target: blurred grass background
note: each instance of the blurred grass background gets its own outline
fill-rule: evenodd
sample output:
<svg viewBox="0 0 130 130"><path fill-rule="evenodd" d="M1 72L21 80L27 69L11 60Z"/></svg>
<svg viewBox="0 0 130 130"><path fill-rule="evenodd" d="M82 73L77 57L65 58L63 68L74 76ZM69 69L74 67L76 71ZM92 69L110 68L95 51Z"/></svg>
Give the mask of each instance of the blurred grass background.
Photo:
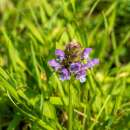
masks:
<svg viewBox="0 0 130 130"><path fill-rule="evenodd" d="M85 47L91 47L94 49L91 56L100 58L100 64L89 73L85 84L81 84L76 81L73 84L73 103L74 107L73 130L130 130L130 0L0 0L0 79L0 130L67 130L68 83L67 82L61 83L58 78L48 66L47 61L54 57L54 50L57 48L63 49L66 43L74 39L81 43Z"/></svg>

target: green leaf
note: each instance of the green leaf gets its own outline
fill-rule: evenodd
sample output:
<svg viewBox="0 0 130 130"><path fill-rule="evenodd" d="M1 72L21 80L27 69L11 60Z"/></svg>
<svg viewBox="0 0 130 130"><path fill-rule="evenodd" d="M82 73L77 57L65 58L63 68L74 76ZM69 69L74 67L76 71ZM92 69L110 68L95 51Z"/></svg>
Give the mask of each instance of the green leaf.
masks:
<svg viewBox="0 0 130 130"><path fill-rule="evenodd" d="M53 105L46 101L45 100L43 107L43 115L51 119L54 119L55 121L56 117L56 113L55 109Z"/></svg>

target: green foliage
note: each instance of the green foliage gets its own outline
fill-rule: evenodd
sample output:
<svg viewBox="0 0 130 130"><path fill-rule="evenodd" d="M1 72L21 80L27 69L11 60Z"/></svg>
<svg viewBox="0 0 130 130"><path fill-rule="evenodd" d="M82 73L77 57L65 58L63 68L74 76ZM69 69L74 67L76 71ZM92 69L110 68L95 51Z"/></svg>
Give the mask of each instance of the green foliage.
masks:
<svg viewBox="0 0 130 130"><path fill-rule="evenodd" d="M0 130L6 129L9 130L28 130L67 130L68 114L68 99L69 89L67 81L61 82L57 76L47 64L48 60L54 57L54 52L56 48L63 49L66 43L74 39L81 43L85 47L92 47L94 50L91 57L98 57L100 60L100 64L93 70L89 72L88 71L87 82L81 85L78 81L72 81L72 104L74 109L73 118L73 130L130 130L130 60L129 56L130 48L130 0L51 0L0 0Z"/></svg>

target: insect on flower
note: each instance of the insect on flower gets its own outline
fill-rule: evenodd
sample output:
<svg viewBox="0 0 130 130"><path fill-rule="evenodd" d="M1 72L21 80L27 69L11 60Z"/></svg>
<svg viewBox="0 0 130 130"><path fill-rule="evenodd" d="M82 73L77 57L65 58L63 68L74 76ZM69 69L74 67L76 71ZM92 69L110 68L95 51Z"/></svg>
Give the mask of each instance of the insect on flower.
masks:
<svg viewBox="0 0 130 130"><path fill-rule="evenodd" d="M61 49L56 49L55 54L55 56L56 58L49 61L48 62L49 65L59 74L60 80L64 81L65 80L69 80L72 75L78 80L82 83L86 81L87 70L92 68L97 64L99 64L99 60L96 58L92 59L91 60L89 55L92 50L92 48L88 48L82 49L81 45L79 43L75 42L71 41L73 42L68 43L66 46L64 51L60 50Z"/></svg>

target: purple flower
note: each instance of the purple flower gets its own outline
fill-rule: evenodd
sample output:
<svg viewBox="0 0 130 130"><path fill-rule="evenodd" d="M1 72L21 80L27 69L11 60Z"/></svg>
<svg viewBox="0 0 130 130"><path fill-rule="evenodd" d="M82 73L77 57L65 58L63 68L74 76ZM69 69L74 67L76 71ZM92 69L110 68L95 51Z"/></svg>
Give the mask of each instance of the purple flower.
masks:
<svg viewBox="0 0 130 130"><path fill-rule="evenodd" d="M78 72L79 71L81 67L81 63L79 62L75 63L72 63L70 66L70 71L74 73Z"/></svg>
<svg viewBox="0 0 130 130"><path fill-rule="evenodd" d="M62 50L58 49L55 51L55 54L60 61L61 61L65 58L65 54Z"/></svg>
<svg viewBox="0 0 130 130"><path fill-rule="evenodd" d="M92 68L97 64L99 64L99 59L95 59L97 58L90 60L89 59L86 65L87 68Z"/></svg>
<svg viewBox="0 0 130 130"><path fill-rule="evenodd" d="M99 60L97 59L90 59L89 55L92 50L92 48L85 48L83 51L80 44L76 42L72 42L68 43L64 51L60 50L61 49L56 49L55 53L56 57L56 61L55 59L49 61L48 64L59 74L60 78L60 80L64 81L65 80L69 80L72 75L78 80L82 83L86 81L86 74L88 70L89 69L93 68L96 64L99 64Z"/></svg>
<svg viewBox="0 0 130 130"><path fill-rule="evenodd" d="M83 52L83 58L87 60L89 57L89 55L92 50L92 48L85 48Z"/></svg>
<svg viewBox="0 0 130 130"><path fill-rule="evenodd" d="M53 59L53 60L48 61L48 64L56 71L60 69L61 67L61 66L57 61Z"/></svg>
<svg viewBox="0 0 130 130"><path fill-rule="evenodd" d="M60 80L64 81L65 80L69 80L70 79L70 75L69 71L65 68L63 68L62 70L61 68L60 75Z"/></svg>

